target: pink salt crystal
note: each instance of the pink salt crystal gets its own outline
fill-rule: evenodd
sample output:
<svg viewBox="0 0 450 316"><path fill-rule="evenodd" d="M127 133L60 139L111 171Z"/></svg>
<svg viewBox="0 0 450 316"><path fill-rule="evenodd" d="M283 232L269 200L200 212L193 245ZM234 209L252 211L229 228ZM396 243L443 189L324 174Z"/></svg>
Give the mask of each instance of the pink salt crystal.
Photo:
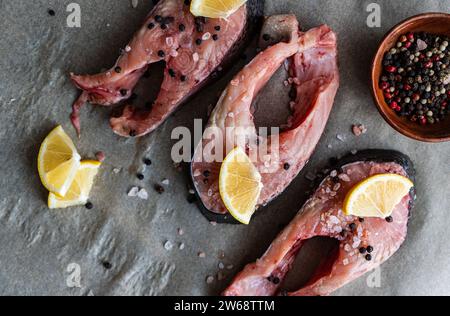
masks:
<svg viewBox="0 0 450 316"><path fill-rule="evenodd" d="M340 183L337 183L335 186L334 184L333 191L338 191L340 189L341 185Z"/></svg>
<svg viewBox="0 0 450 316"><path fill-rule="evenodd" d="M96 158L99 162L104 162L106 157L104 153L105 152L99 151L101 152L98 152L95 154Z"/></svg>
<svg viewBox="0 0 450 316"><path fill-rule="evenodd" d="M351 181L350 177L346 174L341 174L337 177L340 177L338 178L345 182L349 182Z"/></svg>
<svg viewBox="0 0 450 316"><path fill-rule="evenodd" d="M338 218L335 216L330 216L330 222L334 224L338 224L340 222Z"/></svg>
<svg viewBox="0 0 450 316"><path fill-rule="evenodd" d="M418 39L417 42L417 47L419 51L425 50L428 46L425 41L424 41L420 39Z"/></svg>
<svg viewBox="0 0 450 316"><path fill-rule="evenodd" d="M199 59L199 54L198 53L194 53L193 56L193 60L194 62L198 62L200 58Z"/></svg>
<svg viewBox="0 0 450 316"><path fill-rule="evenodd" d="M198 169L194 171L193 175L194 177L198 177L202 175L201 171Z"/></svg>
<svg viewBox="0 0 450 316"><path fill-rule="evenodd" d="M357 124L359 125L353 125L352 127L352 131L354 135L358 137L367 132L367 128L363 125L361 124Z"/></svg>

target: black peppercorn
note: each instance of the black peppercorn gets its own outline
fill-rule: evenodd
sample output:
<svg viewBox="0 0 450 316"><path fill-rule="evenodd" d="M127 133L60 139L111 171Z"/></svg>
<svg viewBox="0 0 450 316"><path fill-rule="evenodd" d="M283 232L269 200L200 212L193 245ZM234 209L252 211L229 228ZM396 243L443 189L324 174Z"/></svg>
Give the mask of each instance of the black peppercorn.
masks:
<svg viewBox="0 0 450 316"><path fill-rule="evenodd" d="M107 270L113 269L112 268L112 264L106 261L102 262L103 267Z"/></svg>

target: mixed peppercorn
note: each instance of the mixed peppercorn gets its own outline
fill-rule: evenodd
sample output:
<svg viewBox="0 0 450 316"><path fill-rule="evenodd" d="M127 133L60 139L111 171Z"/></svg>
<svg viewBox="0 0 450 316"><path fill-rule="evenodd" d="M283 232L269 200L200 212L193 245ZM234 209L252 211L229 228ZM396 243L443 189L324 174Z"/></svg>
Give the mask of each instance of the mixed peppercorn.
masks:
<svg viewBox="0 0 450 316"><path fill-rule="evenodd" d="M435 124L445 119L449 112L450 90L450 56L449 37L422 32L420 33L409 33L401 36L394 47L385 54L383 61L383 70L379 84L384 93L385 100L394 111L400 116L406 117L413 122L417 122L422 125Z"/></svg>

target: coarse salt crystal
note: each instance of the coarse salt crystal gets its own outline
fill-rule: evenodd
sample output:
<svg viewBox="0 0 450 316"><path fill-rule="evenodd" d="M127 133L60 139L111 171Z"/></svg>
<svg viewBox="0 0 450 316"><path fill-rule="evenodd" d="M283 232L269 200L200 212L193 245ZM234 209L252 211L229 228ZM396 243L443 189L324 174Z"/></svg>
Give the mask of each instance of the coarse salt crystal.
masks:
<svg viewBox="0 0 450 316"><path fill-rule="evenodd" d="M198 177L202 175L201 171L198 169L194 171L193 175L194 177Z"/></svg>
<svg viewBox="0 0 450 316"><path fill-rule="evenodd" d="M203 40L205 41L210 39L211 37L211 33L207 32L203 34L202 39Z"/></svg>
<svg viewBox="0 0 450 316"><path fill-rule="evenodd" d="M231 264L227 266L227 270L231 270L234 269L234 265Z"/></svg>
<svg viewBox="0 0 450 316"><path fill-rule="evenodd" d="M181 228L178 229L178 233L180 236L184 235L184 230Z"/></svg>
<svg viewBox="0 0 450 316"><path fill-rule="evenodd" d="M213 192L212 189L209 189L208 192L208 196L211 197L213 196Z"/></svg>
<svg viewBox="0 0 450 316"><path fill-rule="evenodd" d="M208 276L206 279L206 283L208 284L212 284L214 281L215 280L213 276Z"/></svg>
<svg viewBox="0 0 450 316"><path fill-rule="evenodd" d="M220 262L219 261L218 268L221 270L223 270L225 267L224 263Z"/></svg>
<svg viewBox="0 0 450 316"><path fill-rule="evenodd" d="M331 223L336 224L340 223L339 219L335 216L330 216L330 217L329 219Z"/></svg>
<svg viewBox="0 0 450 316"><path fill-rule="evenodd" d="M345 244L344 249L346 252L349 252L353 250L351 246L349 244Z"/></svg>
<svg viewBox="0 0 450 316"><path fill-rule="evenodd" d="M199 258L206 258L206 253L203 252L199 252L198 255Z"/></svg>
<svg viewBox="0 0 450 316"><path fill-rule="evenodd" d="M189 189L189 194L194 195L195 193L196 192L192 189Z"/></svg>
<svg viewBox="0 0 450 316"><path fill-rule="evenodd" d="M174 39L171 37L167 37L166 39L166 43L169 47L173 46L174 42Z"/></svg>
<svg viewBox="0 0 450 316"><path fill-rule="evenodd" d="M363 125L362 124L352 125L352 131L354 135L358 137L367 132L367 128Z"/></svg>
<svg viewBox="0 0 450 316"><path fill-rule="evenodd" d="M184 250L185 248L185 244L183 243L182 242L179 246L179 250Z"/></svg>
<svg viewBox="0 0 450 316"><path fill-rule="evenodd" d="M234 113L232 112L231 111L228 115L228 117L233 118L234 118Z"/></svg>
<svg viewBox="0 0 450 316"><path fill-rule="evenodd" d="M131 52L132 49L128 44L125 48L126 53L127 52Z"/></svg>
<svg viewBox="0 0 450 316"><path fill-rule="evenodd" d="M233 86L238 86L239 84L239 80L238 79L234 79L229 83Z"/></svg>
<svg viewBox="0 0 450 316"><path fill-rule="evenodd" d="M349 264L349 260L347 258L343 260L343 265L346 266Z"/></svg>
<svg viewBox="0 0 450 316"><path fill-rule="evenodd" d="M138 6L139 0L131 0L131 4L132 8L136 8Z"/></svg>
<svg viewBox="0 0 450 316"><path fill-rule="evenodd" d="M119 168L114 168L113 171L114 174L117 174L121 172L121 169Z"/></svg>
<svg viewBox="0 0 450 316"><path fill-rule="evenodd" d="M164 245L164 249L168 251L172 250L173 248L173 243L170 241L166 241Z"/></svg>
<svg viewBox="0 0 450 316"><path fill-rule="evenodd" d="M345 182L349 182L351 181L349 176L346 174L341 174L337 177L340 177L338 178Z"/></svg>
<svg viewBox="0 0 450 316"><path fill-rule="evenodd" d="M330 176L332 177L336 177L338 173L336 172L338 171L335 170L331 171Z"/></svg>
<svg viewBox="0 0 450 316"><path fill-rule="evenodd" d="M355 249L359 247L361 243L361 242L358 238L357 241L356 239L352 245L352 248Z"/></svg>
<svg viewBox="0 0 450 316"><path fill-rule="evenodd" d="M148 200L149 197L148 192L144 189L142 189L138 192L137 197L143 200Z"/></svg>
<svg viewBox="0 0 450 316"><path fill-rule="evenodd" d="M426 42L421 39L418 39L417 42L417 47L419 51L425 50L428 46Z"/></svg>
<svg viewBox="0 0 450 316"><path fill-rule="evenodd" d="M138 187L134 187L128 192L128 196L131 197L137 197L137 196L139 192L140 191Z"/></svg>
<svg viewBox="0 0 450 316"><path fill-rule="evenodd" d="M345 137L343 135L339 134L337 134L336 137L339 141L344 142L345 142Z"/></svg>
<svg viewBox="0 0 450 316"><path fill-rule="evenodd" d="M194 53L193 56L193 60L194 62L198 62L200 58L199 59L199 54L198 53Z"/></svg>
<svg viewBox="0 0 450 316"><path fill-rule="evenodd" d="M167 179L164 179L161 183L164 185L168 186L170 183L171 182Z"/></svg>

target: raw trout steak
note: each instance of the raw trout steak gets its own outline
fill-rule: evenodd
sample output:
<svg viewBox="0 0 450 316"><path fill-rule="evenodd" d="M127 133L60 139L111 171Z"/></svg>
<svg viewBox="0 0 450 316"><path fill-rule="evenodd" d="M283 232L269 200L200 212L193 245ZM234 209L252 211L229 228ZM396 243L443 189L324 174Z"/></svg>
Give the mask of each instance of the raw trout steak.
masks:
<svg viewBox="0 0 450 316"><path fill-rule="evenodd" d="M379 266L393 255L405 241L409 216L415 197L414 189L397 205L390 219L370 218L360 219L353 216L346 216L343 212L343 202L350 189L361 181L375 174L393 173L408 177L414 181L414 169L408 157L398 152L378 150L370 150L346 157L335 168L320 185L316 192L305 204L291 223L275 240L260 260L245 267L223 294L229 296L271 296L280 294L285 279L297 255L306 241L315 237L328 237L338 240L339 244L319 268L309 282L302 288L297 291L283 294L295 296L322 296L327 295Z"/></svg>
<svg viewBox="0 0 450 316"><path fill-rule="evenodd" d="M80 129L79 111L86 102L106 106L114 105L131 97L135 86L150 64L162 61L166 63L163 82L158 96L151 110L140 110L128 105L120 117L111 119L111 126L117 134L127 137L143 136L151 132L161 124L189 97L202 87L212 75L231 60L247 39L255 30L262 13L264 1L258 0L251 0L227 19L209 19L193 16L190 12L189 1L179 0L161 0L152 10L142 27L126 47L115 65L108 71L95 75L81 76L72 74L71 77L76 86L84 92L73 105L72 122L79 133Z"/></svg>
<svg viewBox="0 0 450 316"><path fill-rule="evenodd" d="M263 29L264 39L269 33L271 39L279 41L262 52L234 78L223 94L211 116L207 130L218 129L223 136L223 157L236 146L241 146L252 157L257 157L255 164L262 176L263 189L258 202L258 207L263 206L282 193L303 168L308 161L321 137L327 123L339 85L339 77L337 59L337 37L328 26L321 26L303 33L299 31L299 23L294 15L283 15L268 18ZM290 78L297 95L291 104L293 116L289 119L287 129L280 134L266 137L257 134L252 113L252 102L265 85L287 59L290 63ZM221 199L219 188L219 176L222 160L212 159L211 144L216 140L205 133L202 141L197 147L191 169L194 185L205 209L204 213L218 221L227 221L225 216L222 220L213 214L225 215L228 213ZM235 139L244 135L246 144L238 144ZM260 148L267 148L267 152L261 155Z"/></svg>

